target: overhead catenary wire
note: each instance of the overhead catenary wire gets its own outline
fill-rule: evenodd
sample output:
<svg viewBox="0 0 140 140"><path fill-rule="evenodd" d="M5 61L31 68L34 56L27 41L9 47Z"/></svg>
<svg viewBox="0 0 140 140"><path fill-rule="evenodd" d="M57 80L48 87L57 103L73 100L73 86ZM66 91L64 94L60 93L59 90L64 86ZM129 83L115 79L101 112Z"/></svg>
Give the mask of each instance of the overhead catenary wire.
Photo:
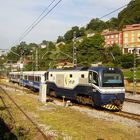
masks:
<svg viewBox="0 0 140 140"><path fill-rule="evenodd" d="M53 0L48 6L40 15L34 22L30 25L20 37L14 44L13 47L15 45L24 39L37 25L51 12L62 0L59 0L47 13L43 16L42 16L48 9L56 0ZM107 14L106 14L99 18L97 19L101 19L121 9L122 9L122 8L127 6L129 4L126 4L118 8Z"/></svg>
<svg viewBox="0 0 140 140"><path fill-rule="evenodd" d="M42 12L33 22L21 35L15 42L15 43L12 44L16 44L21 41L22 37L28 32L28 29L29 31L32 27L41 17L49 8L56 0L52 0L52 1Z"/></svg>
<svg viewBox="0 0 140 140"><path fill-rule="evenodd" d="M126 4L118 8L107 14L106 14L99 18L100 19L101 19L117 11L127 6L129 4Z"/></svg>
<svg viewBox="0 0 140 140"><path fill-rule="evenodd" d="M63 0L59 0L46 14L44 14L48 9L56 0L53 0L49 5L41 14L32 24L32 25L28 27L28 28L17 41L14 45L15 45L19 42L22 41L34 28L47 16L59 3Z"/></svg>

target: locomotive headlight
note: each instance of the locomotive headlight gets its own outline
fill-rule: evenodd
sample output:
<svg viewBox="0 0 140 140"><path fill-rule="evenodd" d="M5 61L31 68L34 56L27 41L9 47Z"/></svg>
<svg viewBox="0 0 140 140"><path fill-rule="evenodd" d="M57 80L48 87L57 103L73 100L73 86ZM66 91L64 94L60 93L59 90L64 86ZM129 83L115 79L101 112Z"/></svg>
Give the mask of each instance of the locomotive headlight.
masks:
<svg viewBox="0 0 140 140"><path fill-rule="evenodd" d="M114 68L109 68L110 72L112 70L113 72Z"/></svg>

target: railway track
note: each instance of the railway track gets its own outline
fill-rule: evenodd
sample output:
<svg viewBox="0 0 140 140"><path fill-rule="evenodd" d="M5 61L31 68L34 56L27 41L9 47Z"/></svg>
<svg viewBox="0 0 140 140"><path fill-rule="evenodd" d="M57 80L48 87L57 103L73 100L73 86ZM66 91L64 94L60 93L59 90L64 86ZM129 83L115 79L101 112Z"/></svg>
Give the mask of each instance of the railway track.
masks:
<svg viewBox="0 0 140 140"><path fill-rule="evenodd" d="M105 108L93 108L92 106L86 105L87 106L80 104L76 103L72 103L75 105L73 106L77 106L81 108L86 108L90 110L93 110L94 109L94 110L103 112L108 113L114 115L115 115L129 119L134 120L138 122L140 122L140 115L139 114L129 113L131 112L122 111L116 112L104 109ZM58 100L57 101L63 102L62 99L57 99L54 97L50 97L54 100Z"/></svg>
<svg viewBox="0 0 140 140"><path fill-rule="evenodd" d="M125 98L125 101L129 102L134 103L140 104L140 100L136 100L128 98Z"/></svg>
<svg viewBox="0 0 140 140"><path fill-rule="evenodd" d="M113 114L114 115L115 115L126 118L137 121L138 122L140 122L140 115L128 112L123 111L117 112L112 112L107 110L101 109L101 111L102 111ZM139 105L140 101L138 100L137 100L125 98L125 101L134 103L138 103ZM81 107L85 107L84 108L86 107L88 109L93 109L98 110L90 106L81 105L81 104L74 103L74 105ZM56 100L61 101L59 100L63 101L60 99L56 99L58 98L50 97L54 100ZM6 84L5 86L7 86ZM12 87L11 85L10 87Z"/></svg>
<svg viewBox="0 0 140 140"><path fill-rule="evenodd" d="M23 112L23 110L15 101L6 91L7 90L4 90L0 85L0 90L3 94L4 92L4 95L0 96L0 98L4 106L4 108L6 108L8 113L10 116L11 119L15 124L16 122L12 114L8 108L9 108L6 104L2 96L6 95L9 99L16 107L27 119L35 128L37 131L38 132L42 135L42 139L47 140L51 139L47 136L46 135L38 126L27 114L27 112L26 114L24 110Z"/></svg>
<svg viewBox="0 0 140 140"><path fill-rule="evenodd" d="M115 112L115 115L127 118L133 120L138 121L136 122L140 122L140 115L138 114L131 113L129 112L122 111L118 112Z"/></svg>

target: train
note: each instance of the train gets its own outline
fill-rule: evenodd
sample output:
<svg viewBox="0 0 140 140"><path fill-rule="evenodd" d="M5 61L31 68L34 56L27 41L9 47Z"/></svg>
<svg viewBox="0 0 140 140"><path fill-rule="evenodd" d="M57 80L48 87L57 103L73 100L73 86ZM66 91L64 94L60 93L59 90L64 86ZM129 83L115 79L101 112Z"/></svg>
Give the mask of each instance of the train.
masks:
<svg viewBox="0 0 140 140"><path fill-rule="evenodd" d="M16 72L12 72L8 75L10 75L10 81L15 82L15 81L22 82L24 86L33 87L39 90L39 86L43 83L47 84L47 87L46 94L50 96L59 97L63 98L83 104L91 105L95 107L100 107L105 108L111 110L121 110L122 108L125 96L124 79L123 73L122 72L119 68L107 67L99 66L101 67L78 67L74 69L49 69L46 71L41 72L37 71L31 72L23 72L21 81L19 80L20 76L16 76L17 74ZM36 76L40 77L38 81L34 81ZM30 78L30 76L34 77L35 78Z"/></svg>
<svg viewBox="0 0 140 140"><path fill-rule="evenodd" d="M40 85L44 83L45 83L45 77L46 71L25 71L21 72L10 72L9 75L9 81L15 83L19 84L26 87L30 88L30 89L38 91L40 89Z"/></svg>

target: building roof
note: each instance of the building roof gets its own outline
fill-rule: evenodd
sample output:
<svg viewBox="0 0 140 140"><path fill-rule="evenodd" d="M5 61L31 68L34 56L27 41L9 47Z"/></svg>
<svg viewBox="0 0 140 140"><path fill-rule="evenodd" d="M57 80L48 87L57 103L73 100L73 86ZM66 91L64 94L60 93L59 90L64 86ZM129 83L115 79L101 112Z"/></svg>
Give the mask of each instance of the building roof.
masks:
<svg viewBox="0 0 140 140"><path fill-rule="evenodd" d="M117 30L113 31L104 31L103 30L102 35L106 36L107 35L112 35L121 33L121 31L115 31Z"/></svg>
<svg viewBox="0 0 140 140"><path fill-rule="evenodd" d="M129 31L136 30L140 30L140 24L133 24L131 25L126 25L126 27L121 30L125 31Z"/></svg>

